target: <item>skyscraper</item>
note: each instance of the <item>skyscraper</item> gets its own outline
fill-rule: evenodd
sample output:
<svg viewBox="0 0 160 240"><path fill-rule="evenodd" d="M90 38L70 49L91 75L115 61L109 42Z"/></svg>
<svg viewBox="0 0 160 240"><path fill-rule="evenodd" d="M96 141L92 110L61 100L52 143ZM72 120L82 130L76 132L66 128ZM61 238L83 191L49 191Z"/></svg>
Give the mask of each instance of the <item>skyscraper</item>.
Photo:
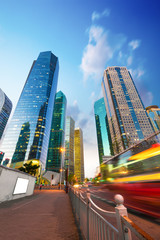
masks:
<svg viewBox="0 0 160 240"><path fill-rule="evenodd" d="M12 158L12 163L23 162L25 160L25 156L27 149L28 144L30 136L30 126L29 122L27 122L23 124L21 129L20 133L16 146L15 151ZM20 147L23 146L23 148Z"/></svg>
<svg viewBox="0 0 160 240"><path fill-rule="evenodd" d="M1 139L6 125L10 115L12 108L12 102L10 100L2 90L0 88L0 139Z"/></svg>
<svg viewBox="0 0 160 240"><path fill-rule="evenodd" d="M12 161L11 167L15 168L18 165L22 165L24 160L33 160L37 163L41 162L44 167L45 165L47 154L51 124L54 102L55 95L57 87L58 75L59 67L58 58L49 51L47 52L41 52L37 60L33 62L32 66L26 81L18 102L13 116L1 146L0 148L5 154L5 158L9 159L11 163Z"/></svg>
<svg viewBox="0 0 160 240"><path fill-rule="evenodd" d="M155 131L156 131L160 130L160 107L159 109L157 105L151 105L153 106L148 106L146 109L147 112L150 118L150 119Z"/></svg>
<svg viewBox="0 0 160 240"><path fill-rule="evenodd" d="M84 160L83 143L83 134L81 129L80 128L76 128L75 130L74 139L74 153L75 151L74 156L74 173L77 178L78 182L83 182L84 180Z"/></svg>
<svg viewBox="0 0 160 240"><path fill-rule="evenodd" d="M111 145L111 140L108 123L106 111L104 100L104 98L102 98L100 99L94 103L94 109L96 125L97 136L98 148L99 155L99 159L100 165L102 162L102 156L107 155L111 155L112 151L112 149L110 149ZM110 140L110 145L109 143Z"/></svg>
<svg viewBox="0 0 160 240"><path fill-rule="evenodd" d="M56 95L54 105L54 109L52 119L52 123L50 133L50 137L48 151L46 166L46 170L49 171L51 171L59 173L63 165L64 149L65 129L66 111L66 107L67 101L65 96L60 90Z"/></svg>
<svg viewBox="0 0 160 240"><path fill-rule="evenodd" d="M126 67L108 67L104 72L104 77L102 81L102 87L105 103L107 114L112 143L113 149L115 154L125 149L133 144L138 143L138 141L143 139L153 133L154 131L141 99L136 88L131 76L130 72L128 71Z"/></svg>
<svg viewBox="0 0 160 240"><path fill-rule="evenodd" d="M66 120L66 124L65 139L65 166L66 170L68 167L68 175L73 174L74 174L74 134L75 122L72 118L68 116Z"/></svg>

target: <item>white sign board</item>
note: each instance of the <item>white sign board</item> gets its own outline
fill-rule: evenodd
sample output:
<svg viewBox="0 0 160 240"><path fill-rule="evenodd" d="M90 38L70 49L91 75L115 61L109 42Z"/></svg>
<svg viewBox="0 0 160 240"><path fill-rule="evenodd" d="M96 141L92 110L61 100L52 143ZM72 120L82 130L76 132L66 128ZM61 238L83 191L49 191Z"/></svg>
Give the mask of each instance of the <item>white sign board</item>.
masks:
<svg viewBox="0 0 160 240"><path fill-rule="evenodd" d="M16 184L13 194L19 194L26 193L29 181L28 179L18 178Z"/></svg>

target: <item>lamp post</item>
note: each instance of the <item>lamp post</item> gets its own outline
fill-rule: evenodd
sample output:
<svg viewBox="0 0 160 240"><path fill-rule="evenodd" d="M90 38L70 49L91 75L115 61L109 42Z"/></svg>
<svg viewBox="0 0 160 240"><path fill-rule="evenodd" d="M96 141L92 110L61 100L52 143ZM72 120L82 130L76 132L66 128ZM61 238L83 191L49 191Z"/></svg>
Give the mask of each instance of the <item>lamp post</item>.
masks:
<svg viewBox="0 0 160 240"><path fill-rule="evenodd" d="M66 185L66 193L68 193L68 166L65 173Z"/></svg>
<svg viewBox="0 0 160 240"><path fill-rule="evenodd" d="M61 162L60 175L60 191L61 189L62 174L63 168L62 169L63 156L64 151L65 153L65 148L61 147L60 150L60 151L62 155Z"/></svg>

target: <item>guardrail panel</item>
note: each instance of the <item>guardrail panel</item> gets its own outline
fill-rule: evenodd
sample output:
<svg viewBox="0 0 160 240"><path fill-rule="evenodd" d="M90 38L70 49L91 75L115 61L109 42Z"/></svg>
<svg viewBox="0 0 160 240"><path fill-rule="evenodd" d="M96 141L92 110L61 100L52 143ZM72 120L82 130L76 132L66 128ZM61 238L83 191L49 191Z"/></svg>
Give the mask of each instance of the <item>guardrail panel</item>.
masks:
<svg viewBox="0 0 160 240"><path fill-rule="evenodd" d="M136 234L141 239L154 240L140 228L140 231L136 225L128 218L127 209L123 206L124 198L120 195L115 195L115 200L117 204L115 208L115 212L110 212L102 209L95 204L91 198L88 189L87 192L87 199L85 199L81 192L77 193L71 189L69 189L69 194L75 216L79 223L80 228L86 240L123 240L121 239L127 240L132 240L130 230ZM102 213L107 216L114 218L117 222L118 230L101 215ZM145 236L146 238L142 238Z"/></svg>

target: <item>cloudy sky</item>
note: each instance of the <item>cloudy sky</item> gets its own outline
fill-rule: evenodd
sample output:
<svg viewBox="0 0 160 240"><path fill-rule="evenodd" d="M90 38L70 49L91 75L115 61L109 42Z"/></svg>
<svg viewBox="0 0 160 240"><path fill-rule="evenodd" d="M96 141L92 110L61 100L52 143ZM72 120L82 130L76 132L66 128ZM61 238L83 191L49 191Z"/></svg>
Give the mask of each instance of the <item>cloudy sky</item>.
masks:
<svg viewBox="0 0 160 240"><path fill-rule="evenodd" d="M0 0L0 87L7 95L13 103L14 109L16 105L33 61L43 51L52 51L59 59L60 68L59 75L58 90L63 91L67 98L67 113L76 121L76 127L82 127L84 138L84 149L85 171L86 177L93 177L99 164L94 114L93 109L93 105L95 101L102 97L101 84L104 69L110 66L125 66L130 70L141 97L145 106L153 104L160 106L159 90L160 86L159 72L160 38L160 4L158 0L98 0L26 0L8 0L4 1Z"/></svg>

